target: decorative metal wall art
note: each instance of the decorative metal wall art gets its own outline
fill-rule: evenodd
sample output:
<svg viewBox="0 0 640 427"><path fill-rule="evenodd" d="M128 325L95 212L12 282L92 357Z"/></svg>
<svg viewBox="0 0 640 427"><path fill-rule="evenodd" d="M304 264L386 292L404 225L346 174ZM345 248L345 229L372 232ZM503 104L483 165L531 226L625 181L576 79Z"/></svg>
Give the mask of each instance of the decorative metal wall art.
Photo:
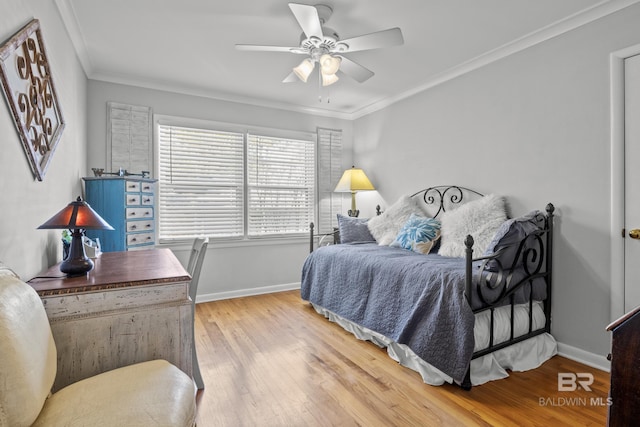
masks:
<svg viewBox="0 0 640 427"><path fill-rule="evenodd" d="M53 82L50 67L43 42L39 20L34 19L17 33L0 48L0 76L2 87L11 110L21 141L34 175L39 181L43 179L65 125Z"/></svg>

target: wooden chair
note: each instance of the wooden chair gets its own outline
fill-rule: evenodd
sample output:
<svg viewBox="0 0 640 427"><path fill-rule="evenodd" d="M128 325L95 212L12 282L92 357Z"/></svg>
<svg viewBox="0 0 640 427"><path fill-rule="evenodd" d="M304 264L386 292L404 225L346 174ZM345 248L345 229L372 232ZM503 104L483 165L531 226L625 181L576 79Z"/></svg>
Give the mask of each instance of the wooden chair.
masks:
<svg viewBox="0 0 640 427"><path fill-rule="evenodd" d="M189 294L193 304L193 320L195 323L195 304L200 273L201 269L208 245L209 239L207 238L196 238L193 243L187 267L187 271L190 275L192 277L189 288ZM204 384L199 367L196 350L195 339L195 328L193 328L194 332L193 343L193 378L199 390L204 389Z"/></svg>
<svg viewBox="0 0 640 427"><path fill-rule="evenodd" d="M95 426L103 425L124 426L195 426L196 407L194 382L189 376L165 360L155 360L131 365L105 372L69 385L51 395L51 390L56 376L57 362L56 346L42 301L33 288L19 279L11 270L0 264L0 381L2 388L0 395L0 427L29 426L68 426L72 425Z"/></svg>

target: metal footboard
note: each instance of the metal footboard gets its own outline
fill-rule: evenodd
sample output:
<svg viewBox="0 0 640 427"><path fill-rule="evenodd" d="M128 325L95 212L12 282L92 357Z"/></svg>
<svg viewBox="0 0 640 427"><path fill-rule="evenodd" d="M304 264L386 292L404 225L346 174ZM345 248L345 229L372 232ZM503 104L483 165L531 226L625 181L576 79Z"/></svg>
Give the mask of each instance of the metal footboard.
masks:
<svg viewBox="0 0 640 427"><path fill-rule="evenodd" d="M475 314L485 311L490 311L489 336L489 344L487 348L474 352L471 359L475 359L541 334L550 332L551 320L553 227L554 207L550 202L546 207L546 215L543 229L528 236L519 242L515 258L511 266L499 266L498 270L491 273L494 281L489 284L485 268L490 260L499 263L500 252L485 257L473 258L473 238L468 235L465 241L466 249L466 286L465 295L471 307L471 297L475 290L487 306L473 310ZM514 296L516 292L527 285L529 286L528 302L529 306L528 332L515 338L514 329L514 313L515 305ZM498 307L510 306L510 338L506 341L494 344L494 312ZM546 297L542 304L545 317L544 327L534 328L533 321L533 299L534 282L538 279L544 279L546 286ZM500 295L489 301L483 299L483 287L489 286ZM515 266L521 266L525 273L524 277L513 284ZM466 390L471 389L470 370L469 366L465 379L461 385Z"/></svg>

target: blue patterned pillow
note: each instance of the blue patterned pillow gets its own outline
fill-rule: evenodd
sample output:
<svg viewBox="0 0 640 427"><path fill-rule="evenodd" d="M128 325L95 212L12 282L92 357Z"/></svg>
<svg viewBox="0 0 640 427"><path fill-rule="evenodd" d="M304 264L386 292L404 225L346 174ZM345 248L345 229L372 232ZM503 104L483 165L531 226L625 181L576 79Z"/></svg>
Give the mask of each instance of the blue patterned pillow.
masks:
<svg viewBox="0 0 640 427"><path fill-rule="evenodd" d="M422 217L412 213L402 228L397 236L393 246L399 246L406 249L425 254L428 253L435 242L440 236L440 222L433 218Z"/></svg>

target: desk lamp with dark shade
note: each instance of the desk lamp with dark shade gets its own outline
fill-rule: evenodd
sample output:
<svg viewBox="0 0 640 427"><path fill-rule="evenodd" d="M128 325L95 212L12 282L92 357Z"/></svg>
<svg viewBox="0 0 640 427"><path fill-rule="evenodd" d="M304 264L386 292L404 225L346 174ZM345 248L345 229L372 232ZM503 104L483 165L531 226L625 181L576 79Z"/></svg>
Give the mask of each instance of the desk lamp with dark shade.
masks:
<svg viewBox="0 0 640 427"><path fill-rule="evenodd" d="M85 230L90 229L99 229L114 230L114 228L110 225L85 202L79 196L76 201L70 203L59 212L39 227L37 229L68 229L73 233L68 256L60 265L61 272L65 273L70 277L82 275L93 269L93 261L86 256L82 239Z"/></svg>
<svg viewBox="0 0 640 427"><path fill-rule="evenodd" d="M358 217L360 211L356 209L356 191L365 191L376 190L362 169L353 167L346 170L343 174L334 191L337 192L351 192L351 210L348 211L348 215L352 217Z"/></svg>

